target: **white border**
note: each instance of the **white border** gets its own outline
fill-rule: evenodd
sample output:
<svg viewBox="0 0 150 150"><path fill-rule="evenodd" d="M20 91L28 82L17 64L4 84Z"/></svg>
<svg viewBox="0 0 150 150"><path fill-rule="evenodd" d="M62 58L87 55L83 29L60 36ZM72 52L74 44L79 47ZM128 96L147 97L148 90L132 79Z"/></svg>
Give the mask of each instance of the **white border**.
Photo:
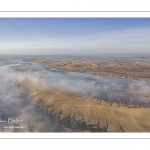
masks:
<svg viewBox="0 0 150 150"><path fill-rule="evenodd" d="M0 3L0 10L3 11L50 11L48 10L55 11L97 11L101 10L102 11L144 11L149 11L149 0L106 0L1 0Z"/></svg>
<svg viewBox="0 0 150 150"><path fill-rule="evenodd" d="M56 139L54 138L61 139L92 139L140 139L138 138L150 139L150 133L119 133L112 132L114 133L106 132L102 133L100 132L92 133L94 132L86 133L80 132L74 133L70 133L52 132L48 132L46 133L0 133L0 138L18 138L16 139L23 138L30 138L39 139L37 138L43 139L47 138Z"/></svg>
<svg viewBox="0 0 150 150"><path fill-rule="evenodd" d="M3 18L11 18L9 17L18 18L41 18L39 17L45 18L49 18L47 17L54 18L63 18L61 17L66 18L66 17L73 18L91 18L89 17L96 18L100 18L98 17L103 18L110 17L112 18L116 17L121 18L127 18L125 17L132 18L138 18L140 17L145 18L150 17L150 12L0 12L0 17Z"/></svg>

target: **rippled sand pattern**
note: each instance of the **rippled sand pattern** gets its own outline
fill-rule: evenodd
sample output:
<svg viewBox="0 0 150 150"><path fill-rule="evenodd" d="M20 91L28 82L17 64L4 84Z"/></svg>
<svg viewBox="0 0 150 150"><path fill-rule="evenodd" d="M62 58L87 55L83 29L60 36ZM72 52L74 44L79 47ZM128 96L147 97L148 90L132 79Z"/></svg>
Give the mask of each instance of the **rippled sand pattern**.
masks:
<svg viewBox="0 0 150 150"><path fill-rule="evenodd" d="M31 96L37 99L38 100L31 100L31 102L37 105L42 108L42 109L48 113L51 113L60 117L61 121L62 120L66 118L73 119L78 122L85 123L85 132L87 128L99 129L100 131L117 132L146 132L150 131L150 108L137 108L133 105L129 105L129 108L124 105L115 103L116 102L110 103L105 101L87 97L74 93L70 93L66 91L51 87L39 82L38 83L30 80L25 80L27 81L21 81L19 84L20 86L30 93Z"/></svg>

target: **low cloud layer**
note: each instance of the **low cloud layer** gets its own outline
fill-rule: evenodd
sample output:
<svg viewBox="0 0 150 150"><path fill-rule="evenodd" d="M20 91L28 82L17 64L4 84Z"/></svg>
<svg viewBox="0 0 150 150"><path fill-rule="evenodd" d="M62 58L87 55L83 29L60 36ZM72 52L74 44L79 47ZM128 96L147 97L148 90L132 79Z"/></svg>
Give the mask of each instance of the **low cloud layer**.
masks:
<svg viewBox="0 0 150 150"><path fill-rule="evenodd" d="M58 120L52 122L51 120L52 120L51 116L36 106L30 103L30 102L33 98L28 95L24 90L18 87L17 83L23 79L24 78L25 80L27 76L13 74L8 71L5 67L0 67L0 84L1 82L0 91L0 120L3 121L8 121L9 118L13 120L23 120L23 122L21 123L4 123L0 122L0 131L3 132L55 132L62 131L62 130L58 121Z"/></svg>
<svg viewBox="0 0 150 150"><path fill-rule="evenodd" d="M66 71L62 71L48 67L47 67L43 65L35 64L30 66L30 69L34 70L34 71L26 73L19 73L16 75L18 79L22 80L26 79L30 79L33 82L41 82L46 84L52 87L54 87L71 92L81 94L85 96L98 98L99 99L103 99L109 101L114 101L118 102L127 103L132 102L130 103L149 104L150 102L149 96L150 91L149 87L150 83L146 81L140 81L124 79L113 78L109 77L95 76L77 73L71 73Z"/></svg>

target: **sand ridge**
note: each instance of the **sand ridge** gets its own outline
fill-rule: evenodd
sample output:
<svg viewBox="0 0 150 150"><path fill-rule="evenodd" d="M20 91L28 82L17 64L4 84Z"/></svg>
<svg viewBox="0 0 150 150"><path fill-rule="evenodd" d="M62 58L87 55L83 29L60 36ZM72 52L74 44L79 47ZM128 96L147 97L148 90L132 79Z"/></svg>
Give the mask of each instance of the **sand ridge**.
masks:
<svg viewBox="0 0 150 150"><path fill-rule="evenodd" d="M150 112L150 108L139 108L127 107L123 105L113 102L111 105L110 103L103 100L100 100L93 98L86 97L79 94L71 93L70 93L66 91L55 88L49 86L39 82L33 83L35 82L30 80L20 81L19 85L28 92L29 92L32 97L37 98L37 100L31 101L33 103L37 105L47 112L47 113L51 113L56 115L60 117L60 119L67 118L73 118L77 121L85 122L86 123L86 127L97 128L101 129L102 131L115 132L149 132L150 130L150 118L149 116Z"/></svg>

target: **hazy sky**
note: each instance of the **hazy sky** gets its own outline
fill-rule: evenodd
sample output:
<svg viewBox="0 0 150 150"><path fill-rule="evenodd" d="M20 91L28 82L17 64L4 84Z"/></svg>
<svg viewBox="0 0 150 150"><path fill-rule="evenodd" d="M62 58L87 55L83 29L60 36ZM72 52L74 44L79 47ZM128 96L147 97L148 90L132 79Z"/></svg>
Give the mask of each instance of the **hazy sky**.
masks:
<svg viewBox="0 0 150 150"><path fill-rule="evenodd" d="M144 53L150 54L150 18L0 18L0 54L14 54L39 55L37 54L46 55L60 55L64 54L73 55L86 55L109 54L146 54Z"/></svg>

